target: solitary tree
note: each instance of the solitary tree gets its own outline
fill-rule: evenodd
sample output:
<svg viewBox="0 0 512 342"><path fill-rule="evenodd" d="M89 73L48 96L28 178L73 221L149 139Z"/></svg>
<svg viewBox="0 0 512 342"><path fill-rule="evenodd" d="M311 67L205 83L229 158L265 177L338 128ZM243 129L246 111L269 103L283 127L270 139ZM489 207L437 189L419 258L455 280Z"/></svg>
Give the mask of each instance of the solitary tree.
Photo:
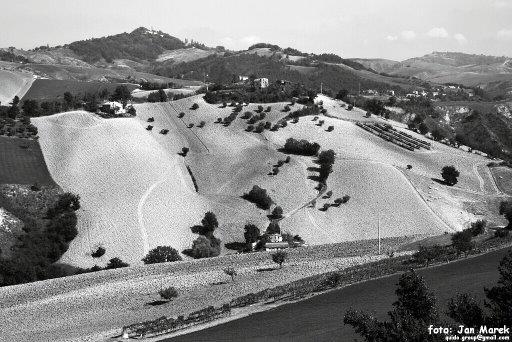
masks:
<svg viewBox="0 0 512 342"><path fill-rule="evenodd" d="M282 268L282 264L286 261L287 257L287 253L283 251L277 251L271 255L272 257L273 262L279 264L279 267Z"/></svg>
<svg viewBox="0 0 512 342"><path fill-rule="evenodd" d="M233 282L234 282L234 278L237 274L236 270L232 267L228 267L223 270L225 274L229 275L231 277L232 281Z"/></svg>
<svg viewBox="0 0 512 342"><path fill-rule="evenodd" d="M441 175L444 180L447 184L451 186L455 185L458 181L457 178L460 174L458 170L453 166L443 166Z"/></svg>
<svg viewBox="0 0 512 342"><path fill-rule="evenodd" d="M250 244L258 241L260 237L260 231L258 227L256 225L252 224L246 224L244 228L245 229L244 236L245 240L247 244Z"/></svg>
<svg viewBox="0 0 512 342"><path fill-rule="evenodd" d="M149 264L166 262L181 261L182 259L178 251L173 248L169 246L159 246L148 252L148 253L142 260L145 264Z"/></svg>
<svg viewBox="0 0 512 342"><path fill-rule="evenodd" d="M283 217L283 211L281 207L280 206L276 206L273 210L271 214L272 217L276 219L279 219Z"/></svg>
<svg viewBox="0 0 512 342"><path fill-rule="evenodd" d="M464 253L466 256L468 252L474 248L474 244L471 240L472 236L471 231L466 230L464 231L456 232L452 237L452 244L455 249L456 249L458 254Z"/></svg>

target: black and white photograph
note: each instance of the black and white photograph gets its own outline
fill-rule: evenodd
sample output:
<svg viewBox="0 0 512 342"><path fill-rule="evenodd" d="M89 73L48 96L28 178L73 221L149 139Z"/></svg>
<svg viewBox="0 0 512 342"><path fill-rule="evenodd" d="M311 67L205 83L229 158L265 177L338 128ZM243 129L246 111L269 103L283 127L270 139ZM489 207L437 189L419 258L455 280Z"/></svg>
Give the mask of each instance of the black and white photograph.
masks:
<svg viewBox="0 0 512 342"><path fill-rule="evenodd" d="M512 0L317 0L186 0L0 0L0 342L383 342L512 341Z"/></svg>

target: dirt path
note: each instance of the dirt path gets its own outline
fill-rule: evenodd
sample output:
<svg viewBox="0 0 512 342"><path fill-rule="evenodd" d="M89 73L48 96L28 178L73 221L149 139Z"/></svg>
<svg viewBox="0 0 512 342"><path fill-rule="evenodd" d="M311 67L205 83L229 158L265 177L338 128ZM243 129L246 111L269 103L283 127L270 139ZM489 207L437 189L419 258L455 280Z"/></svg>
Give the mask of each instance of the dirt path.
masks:
<svg viewBox="0 0 512 342"><path fill-rule="evenodd" d="M143 218L144 213L143 212L143 208L145 203L147 199L151 194L154 189L165 181L165 179L161 179L150 186L145 192L141 198L138 205L137 210L137 215L143 246L145 256L149 251L149 245L147 232L144 225Z"/></svg>

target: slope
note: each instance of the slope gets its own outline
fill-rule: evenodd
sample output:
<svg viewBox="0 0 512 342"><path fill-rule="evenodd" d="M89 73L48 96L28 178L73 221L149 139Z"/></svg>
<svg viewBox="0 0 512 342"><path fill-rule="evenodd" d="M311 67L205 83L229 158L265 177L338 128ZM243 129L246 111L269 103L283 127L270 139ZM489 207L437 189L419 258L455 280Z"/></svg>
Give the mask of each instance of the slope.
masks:
<svg viewBox="0 0 512 342"><path fill-rule="evenodd" d="M3 105L7 105L16 95L21 99L31 86L34 80L33 76L31 74L7 70L0 70L0 103Z"/></svg>
<svg viewBox="0 0 512 342"><path fill-rule="evenodd" d="M82 208L79 213L78 233L60 262L86 267L104 263L112 257L118 257L130 263L139 263L148 250L158 245L170 245L180 250L188 246L192 238L188 227L199 221L206 208L202 198L194 193L192 182L179 158L163 149L144 129L135 119L100 119L87 112L70 112L32 120L39 130L41 146L52 177L63 189L81 195ZM99 245L106 247L106 253L100 260L94 260L89 254Z"/></svg>

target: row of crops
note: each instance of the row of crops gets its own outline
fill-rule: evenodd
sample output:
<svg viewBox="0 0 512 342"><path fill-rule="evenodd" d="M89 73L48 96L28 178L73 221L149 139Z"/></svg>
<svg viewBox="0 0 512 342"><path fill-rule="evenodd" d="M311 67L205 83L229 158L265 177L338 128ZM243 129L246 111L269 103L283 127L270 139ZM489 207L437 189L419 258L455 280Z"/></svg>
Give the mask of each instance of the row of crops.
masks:
<svg viewBox="0 0 512 342"><path fill-rule="evenodd" d="M429 150L432 148L430 143L414 137L411 135L401 131L394 129L391 125L372 122L358 122L355 124L367 131L399 146L408 150L413 151L422 148Z"/></svg>

